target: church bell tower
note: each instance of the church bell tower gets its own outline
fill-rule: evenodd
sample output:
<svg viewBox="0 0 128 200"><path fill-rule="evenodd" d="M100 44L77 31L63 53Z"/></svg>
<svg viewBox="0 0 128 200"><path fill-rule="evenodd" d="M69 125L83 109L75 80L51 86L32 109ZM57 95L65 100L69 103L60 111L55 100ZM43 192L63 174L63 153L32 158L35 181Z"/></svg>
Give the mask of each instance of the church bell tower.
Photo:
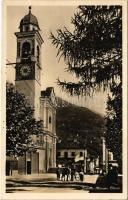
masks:
<svg viewBox="0 0 128 200"><path fill-rule="evenodd" d="M40 104L41 84L41 69L42 71L41 64L41 57L40 59L41 53L41 46L43 42L43 40L40 34L40 30L37 18L31 13L31 7L29 7L29 13L22 18L20 22L20 26L19 27L20 31L15 33L15 34L17 38L17 44L16 73L16 82L15 80L17 90L21 93L23 93L29 101L34 109L34 116L38 121L40 118Z"/></svg>

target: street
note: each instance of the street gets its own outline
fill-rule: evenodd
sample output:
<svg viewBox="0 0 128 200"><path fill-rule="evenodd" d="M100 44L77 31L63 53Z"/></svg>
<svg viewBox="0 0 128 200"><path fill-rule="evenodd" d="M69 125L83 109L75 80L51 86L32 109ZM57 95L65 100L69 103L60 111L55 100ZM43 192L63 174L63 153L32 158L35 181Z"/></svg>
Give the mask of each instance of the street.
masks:
<svg viewBox="0 0 128 200"><path fill-rule="evenodd" d="M121 188L119 186L113 187L109 188L111 189L106 188L105 184L104 183L104 178L103 176L95 175L86 175L84 176L84 180L83 182L79 181L57 181L56 178L56 174L43 174L41 175L20 175L16 177L10 176L11 177L7 177L6 184L6 192L9 193L75 193L98 193L96 192L103 193L101 192L106 193L121 192Z"/></svg>
<svg viewBox="0 0 128 200"><path fill-rule="evenodd" d="M73 192L80 193L86 193L90 191L86 189L86 190L71 188L67 188L51 187L9 187L11 188L7 188L6 192L9 193L29 193L27 192L34 193L75 193Z"/></svg>

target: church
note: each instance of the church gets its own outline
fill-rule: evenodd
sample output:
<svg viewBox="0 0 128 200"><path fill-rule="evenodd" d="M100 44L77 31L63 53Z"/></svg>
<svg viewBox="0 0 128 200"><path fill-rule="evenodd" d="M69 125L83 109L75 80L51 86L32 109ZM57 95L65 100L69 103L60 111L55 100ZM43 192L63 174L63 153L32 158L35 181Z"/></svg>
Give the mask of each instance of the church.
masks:
<svg viewBox="0 0 128 200"><path fill-rule="evenodd" d="M36 135L32 135L33 147L30 147L28 151L22 156L18 158L18 162L17 166L18 170L18 174L26 174L43 173L49 171L50 168L56 167L56 107L56 99L53 87L49 87L45 90L41 92L41 74L42 70L41 59L41 49L43 42L44 42L40 32L41 32L37 18L33 15L31 11L31 7L29 7L29 13L22 18L20 22L19 28L19 32L16 32L15 35L17 39L17 50L15 72L16 70L15 77L15 82L16 88L19 93L23 93L29 101L31 105L34 109L34 118L37 120L42 120L44 125L43 129L43 134ZM13 172L13 161L11 158L10 161L8 159L6 165L10 166L10 167Z"/></svg>

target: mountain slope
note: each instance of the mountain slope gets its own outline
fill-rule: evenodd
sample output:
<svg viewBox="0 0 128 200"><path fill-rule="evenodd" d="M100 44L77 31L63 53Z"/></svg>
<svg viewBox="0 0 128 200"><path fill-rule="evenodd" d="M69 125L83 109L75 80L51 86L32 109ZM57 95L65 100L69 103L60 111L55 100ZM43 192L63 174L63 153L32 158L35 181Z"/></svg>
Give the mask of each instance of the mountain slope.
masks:
<svg viewBox="0 0 128 200"><path fill-rule="evenodd" d="M103 136L104 128L104 118L90 110L84 107L80 107L63 100L61 98L57 98L57 134L59 143L57 144L57 148L63 148L61 147L70 148L80 148L80 147L84 148L88 148L88 152L89 150L91 154L98 154L101 150L101 137Z"/></svg>

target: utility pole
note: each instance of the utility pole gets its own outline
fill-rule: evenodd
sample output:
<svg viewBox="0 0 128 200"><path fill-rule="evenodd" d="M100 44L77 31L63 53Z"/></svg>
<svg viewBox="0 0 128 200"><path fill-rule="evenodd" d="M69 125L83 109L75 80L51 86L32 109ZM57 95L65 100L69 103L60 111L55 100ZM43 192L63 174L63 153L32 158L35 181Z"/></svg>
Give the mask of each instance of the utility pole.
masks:
<svg viewBox="0 0 128 200"><path fill-rule="evenodd" d="M46 173L48 170L48 150L47 137L47 133L46 135Z"/></svg>
<svg viewBox="0 0 128 200"><path fill-rule="evenodd" d="M87 151L88 150L84 149L84 173L88 172L87 171L87 165L86 161L87 155Z"/></svg>

